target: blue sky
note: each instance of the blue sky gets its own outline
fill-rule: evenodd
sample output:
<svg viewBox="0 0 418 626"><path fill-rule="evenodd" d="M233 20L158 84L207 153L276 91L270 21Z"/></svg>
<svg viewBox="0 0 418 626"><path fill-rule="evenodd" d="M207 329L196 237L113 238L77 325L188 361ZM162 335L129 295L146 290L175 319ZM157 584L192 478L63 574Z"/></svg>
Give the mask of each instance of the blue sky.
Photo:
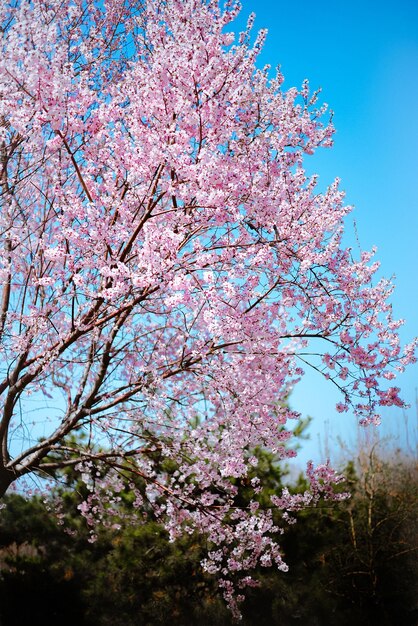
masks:
<svg viewBox="0 0 418 626"><path fill-rule="evenodd" d="M377 258L381 263L381 276L395 276L396 289L392 299L395 316L407 320L400 334L405 342L418 333L418 6L416 0L381 1L353 0L349 2L321 0L315 2L297 1L242 0L243 7L239 22L241 26L252 11L256 14L255 29L268 28L268 37L259 64L280 65L285 78L284 87L299 86L306 77L312 88L322 87L322 99L334 112L336 131L334 148L316 153L307 164L309 172L318 172L323 187L338 176L346 193L347 203L355 207L347 224L350 244L355 243L353 223L355 219L360 244L365 250L377 245ZM299 459L322 460L327 453L336 461L340 452L339 437L352 448L356 445L358 434L355 419L337 414L334 408L336 396L330 386L310 375L291 397L293 407L314 418L310 431L310 442L304 444ZM418 385L418 366L413 366L398 381L405 399L413 405L407 413L410 439L406 441L404 416L401 410L389 409L384 412L379 436L392 436L408 447L417 442L415 392Z"/></svg>

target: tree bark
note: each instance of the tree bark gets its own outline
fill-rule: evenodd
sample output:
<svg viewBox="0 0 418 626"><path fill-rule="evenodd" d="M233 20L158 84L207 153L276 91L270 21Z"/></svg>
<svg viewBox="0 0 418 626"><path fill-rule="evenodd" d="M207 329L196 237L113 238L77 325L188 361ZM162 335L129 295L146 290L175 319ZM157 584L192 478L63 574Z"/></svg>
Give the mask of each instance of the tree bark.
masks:
<svg viewBox="0 0 418 626"><path fill-rule="evenodd" d="M9 487L15 479L15 475L12 471L8 469L3 467L4 468L0 468L0 498L2 498L6 493Z"/></svg>

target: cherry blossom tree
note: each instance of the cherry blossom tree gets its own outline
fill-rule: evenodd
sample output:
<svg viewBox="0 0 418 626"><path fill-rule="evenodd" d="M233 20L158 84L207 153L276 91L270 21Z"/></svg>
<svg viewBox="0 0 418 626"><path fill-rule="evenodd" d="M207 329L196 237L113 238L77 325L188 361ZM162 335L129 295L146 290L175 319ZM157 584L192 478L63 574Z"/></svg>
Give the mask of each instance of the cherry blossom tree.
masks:
<svg viewBox="0 0 418 626"><path fill-rule="evenodd" d="M391 381L414 357L414 343L402 350L388 300L392 287L388 281L372 281L378 266L367 251L358 258L342 245L343 221L348 212L337 180L322 194L303 168L303 157L332 143L333 125L307 84L284 91L282 74L255 65L266 33L251 38L252 17L245 31L236 36L230 31L240 7L229 1L222 9L215 0L15 0L1 3L0 114L1 253L0 370L0 493L25 474L48 476L67 465L78 468L91 493L80 507L92 525L116 508L118 493L131 480L138 512L151 505L164 520L173 538L183 532L205 532L212 548L203 566L219 574L226 598L231 601L235 578L241 586L250 581L243 573L260 562L284 567L270 510L260 509L256 496L263 486L253 478L254 501L244 510L234 506L236 484L258 460L252 452L258 445L273 450L281 459L294 453L285 444L293 432L287 421L298 417L284 401L309 366L341 390L338 412L353 410L364 424L378 421L379 406L403 405ZM308 467L312 490L297 498L285 492L273 497L272 506L287 512L315 501L336 478L329 466ZM139 490L134 476L146 486Z"/></svg>

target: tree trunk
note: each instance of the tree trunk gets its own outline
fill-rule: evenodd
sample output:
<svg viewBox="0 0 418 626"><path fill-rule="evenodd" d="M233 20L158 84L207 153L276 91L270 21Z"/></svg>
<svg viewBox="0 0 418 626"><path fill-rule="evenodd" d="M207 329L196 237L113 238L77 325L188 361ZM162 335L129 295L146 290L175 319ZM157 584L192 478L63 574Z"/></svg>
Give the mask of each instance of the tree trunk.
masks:
<svg viewBox="0 0 418 626"><path fill-rule="evenodd" d="M0 499L4 496L8 489L15 479L15 475L12 471L5 468L1 468L0 471Z"/></svg>

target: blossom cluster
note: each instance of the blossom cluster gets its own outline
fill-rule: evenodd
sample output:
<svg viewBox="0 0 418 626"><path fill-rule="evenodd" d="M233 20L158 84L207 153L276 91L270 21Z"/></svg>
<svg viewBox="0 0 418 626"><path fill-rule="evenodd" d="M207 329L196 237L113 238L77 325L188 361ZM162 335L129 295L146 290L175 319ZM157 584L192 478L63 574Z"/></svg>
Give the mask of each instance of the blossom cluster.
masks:
<svg viewBox="0 0 418 626"><path fill-rule="evenodd" d="M371 251L357 258L342 243L345 216L349 213L337 179L321 194L315 177L306 175L303 157L332 144L333 125L307 83L284 91L282 74L256 65L265 32L252 39L252 19L244 32L234 35L231 28L240 6L229 1L222 10L216 0L40 0L15 2L0 5L2 36L0 59L0 279L2 287L0 319L0 436L1 442L0 493L17 478L31 472L52 472L67 466L78 466L92 492L80 509L92 524L116 505L121 477L139 476L147 488L134 494L138 512L151 504L175 538L180 532L203 532L214 546L204 566L219 573L226 597L232 602L230 572L244 572L258 563L283 567L271 511L258 508L256 497L247 510L236 508L233 481L243 479L258 462L252 451L258 447L270 449L282 460L294 453L287 443L292 434L291 421L298 417L285 400L309 366L340 388L339 412L352 410L364 424L378 422L380 406L402 406L399 390L391 381L414 359L415 343L402 349L389 301L392 284L374 279L378 266ZM271 503L287 513L331 493L332 471L326 466L308 471L312 491L300 501L284 492ZM83 444L73 441L82 432Z"/></svg>

